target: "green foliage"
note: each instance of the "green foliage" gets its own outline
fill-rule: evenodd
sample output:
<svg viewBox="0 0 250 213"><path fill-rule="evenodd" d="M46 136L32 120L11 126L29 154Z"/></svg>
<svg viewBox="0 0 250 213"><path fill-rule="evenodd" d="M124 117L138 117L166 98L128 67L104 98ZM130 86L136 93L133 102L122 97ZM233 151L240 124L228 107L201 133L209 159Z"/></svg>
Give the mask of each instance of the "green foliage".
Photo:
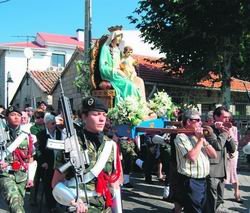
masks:
<svg viewBox="0 0 250 213"><path fill-rule="evenodd" d="M82 60L77 60L79 61L75 61L76 68L77 74L77 75L73 83L85 96L89 96L90 94L91 87L90 82L90 70L89 63L87 63Z"/></svg>
<svg viewBox="0 0 250 213"><path fill-rule="evenodd" d="M133 96L129 96L129 97L119 101L117 105L113 108L109 109L108 116L111 120L112 120L113 124L117 125L122 124L137 125L142 121L143 121L144 116L149 114L149 110L146 105L145 102L138 98Z"/></svg>
<svg viewBox="0 0 250 213"><path fill-rule="evenodd" d="M159 117L169 117L173 110L174 106L173 101L172 103L172 98L163 90L164 91L159 91L153 95L155 96L150 100L149 101L148 105L149 109L150 109Z"/></svg>
<svg viewBox="0 0 250 213"><path fill-rule="evenodd" d="M229 73L229 76L250 80L249 69L250 57L250 2L245 0L189 0L185 1L181 0L140 0L138 8L134 11L134 15L128 17L132 23L135 23L137 28L141 31L143 37L147 42L151 43L162 52L166 54L164 61L167 67L172 67L170 74L181 75L184 67L184 77L196 82L206 75L210 71L215 71L221 78Z"/></svg>
<svg viewBox="0 0 250 213"><path fill-rule="evenodd" d="M122 124L137 125L145 119L145 118L148 119L148 115L153 112L158 116L156 117L166 117L171 118L172 114L175 109L175 105L174 105L170 96L164 91L160 91L160 92L155 93L153 98L146 103L146 102L136 97L131 96L119 101L117 105L113 108L109 109L108 116L112 121L113 124L117 125Z"/></svg>

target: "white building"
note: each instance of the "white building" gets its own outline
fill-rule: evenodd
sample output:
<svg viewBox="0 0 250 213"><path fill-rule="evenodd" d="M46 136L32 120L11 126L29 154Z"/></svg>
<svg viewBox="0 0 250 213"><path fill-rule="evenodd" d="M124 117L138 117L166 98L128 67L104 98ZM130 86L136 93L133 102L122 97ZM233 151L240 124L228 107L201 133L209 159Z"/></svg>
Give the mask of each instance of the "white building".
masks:
<svg viewBox="0 0 250 213"><path fill-rule="evenodd" d="M7 74L9 71L11 76L14 83L8 83L9 89L9 104L27 70L39 70L43 71L50 70L48 71L58 70L62 71L70 59L76 48L77 47L83 47L84 35L83 30L77 30L77 35L74 37L70 36L60 35L45 33L37 33L35 40L31 42L2 43L0 43L0 104L7 106Z"/></svg>

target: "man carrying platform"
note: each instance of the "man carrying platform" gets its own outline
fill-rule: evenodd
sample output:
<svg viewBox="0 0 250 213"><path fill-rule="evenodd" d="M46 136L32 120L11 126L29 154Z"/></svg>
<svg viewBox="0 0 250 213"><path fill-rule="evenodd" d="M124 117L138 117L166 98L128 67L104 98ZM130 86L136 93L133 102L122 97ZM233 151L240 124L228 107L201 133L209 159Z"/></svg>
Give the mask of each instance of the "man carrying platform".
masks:
<svg viewBox="0 0 250 213"><path fill-rule="evenodd" d="M177 169L178 173L177 178L183 193L181 194L180 201L181 205L184 206L184 212L200 213L204 212L205 201L206 199L206 179L209 174L210 169L209 158L215 158L217 157L215 149L207 142L204 136L203 130L201 127L201 119L198 111L194 110L188 110L184 113L183 118L183 124L184 128L189 129L194 129L194 134L186 134L182 133L177 135L174 141L176 149Z"/></svg>

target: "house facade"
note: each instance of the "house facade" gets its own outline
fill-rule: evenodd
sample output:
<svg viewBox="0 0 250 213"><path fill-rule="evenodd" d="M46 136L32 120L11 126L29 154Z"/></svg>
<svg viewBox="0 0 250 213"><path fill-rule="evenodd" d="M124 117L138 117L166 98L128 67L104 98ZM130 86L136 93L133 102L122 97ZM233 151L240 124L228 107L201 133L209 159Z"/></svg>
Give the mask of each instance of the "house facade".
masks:
<svg viewBox="0 0 250 213"><path fill-rule="evenodd" d="M62 71L70 59L76 48L77 47L83 47L84 35L83 30L77 30L76 36L69 36L38 32L36 36L34 41L30 42L1 43L0 44L0 104L7 105L6 101L7 99L7 73L9 72L14 83L8 83L9 90L8 91L9 102L11 101L14 95L26 72L31 70L48 71ZM29 103L32 105L32 102Z"/></svg>
<svg viewBox="0 0 250 213"><path fill-rule="evenodd" d="M39 102L44 101L51 106L53 98L51 94L51 92L55 86L56 83L61 75L62 72L58 71L29 71L27 72L26 72L19 86L14 95L10 104L16 106L21 109L23 109L27 107L28 106L33 106L35 107Z"/></svg>
<svg viewBox="0 0 250 213"><path fill-rule="evenodd" d="M64 95L69 99L71 106L72 110L79 110L81 107L81 103L82 99L84 96L82 92L74 85L74 81L77 75L76 64L75 66L76 61L85 59L84 58L83 51L81 48L77 48L71 58L71 59L65 68L61 75L61 81L63 89ZM53 89L52 89L50 94L53 96L52 103L53 107L59 111L60 111L60 105L61 107L60 100L60 96L62 91L61 88L60 84L57 80L57 83L55 84Z"/></svg>

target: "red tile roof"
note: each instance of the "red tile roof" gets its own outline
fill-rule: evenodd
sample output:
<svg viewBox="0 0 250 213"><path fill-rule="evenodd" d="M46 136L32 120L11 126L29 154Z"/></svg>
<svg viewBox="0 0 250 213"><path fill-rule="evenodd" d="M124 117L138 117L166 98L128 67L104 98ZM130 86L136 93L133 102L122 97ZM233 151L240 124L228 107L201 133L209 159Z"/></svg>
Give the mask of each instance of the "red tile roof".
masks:
<svg viewBox="0 0 250 213"><path fill-rule="evenodd" d="M30 71L29 74L31 78L32 78L42 91L46 92L46 93L50 94L51 92L58 80L61 75L61 72L55 71Z"/></svg>
<svg viewBox="0 0 250 213"><path fill-rule="evenodd" d="M38 35L36 36L40 36L47 44L47 42L50 43L62 44L75 45L81 47L83 47L83 43L82 41L78 41L76 37L69 36L63 35L53 34L40 32L36 34Z"/></svg>
<svg viewBox="0 0 250 213"><path fill-rule="evenodd" d="M159 58L156 58L145 56L134 55L134 57L138 62L137 72L140 77L146 82L150 82L158 84L187 85L188 87L188 83L182 79L178 78L171 77L167 72L163 71L163 63L155 63L155 61Z"/></svg>
<svg viewBox="0 0 250 213"><path fill-rule="evenodd" d="M137 71L138 71L138 75L144 79L144 81L149 82L159 83L166 84L170 84L195 86L195 85L191 85L186 81L182 80L184 79L170 77L168 73L167 73L162 70L163 64L158 63L156 64L151 62L157 60L157 58L152 58L145 56L141 56L135 55L134 58L138 61L139 65ZM212 73L210 73L210 79L206 79L201 81L197 83L196 86L199 86L207 88L220 88L221 86L221 81L218 81L218 76L217 76ZM234 78L231 78L231 90L236 91L240 91L245 92L247 87L248 92L249 90L250 92L250 82Z"/></svg>
<svg viewBox="0 0 250 213"><path fill-rule="evenodd" d="M205 79L196 84L204 87L215 88L220 88L222 84L222 82L220 81L218 81L218 76L211 72L210 74L209 72L209 79ZM231 90L238 91L246 91L246 87L248 91L249 89L250 91L250 82L246 81L245 81L238 79L232 77L231 80L230 85L231 83Z"/></svg>

